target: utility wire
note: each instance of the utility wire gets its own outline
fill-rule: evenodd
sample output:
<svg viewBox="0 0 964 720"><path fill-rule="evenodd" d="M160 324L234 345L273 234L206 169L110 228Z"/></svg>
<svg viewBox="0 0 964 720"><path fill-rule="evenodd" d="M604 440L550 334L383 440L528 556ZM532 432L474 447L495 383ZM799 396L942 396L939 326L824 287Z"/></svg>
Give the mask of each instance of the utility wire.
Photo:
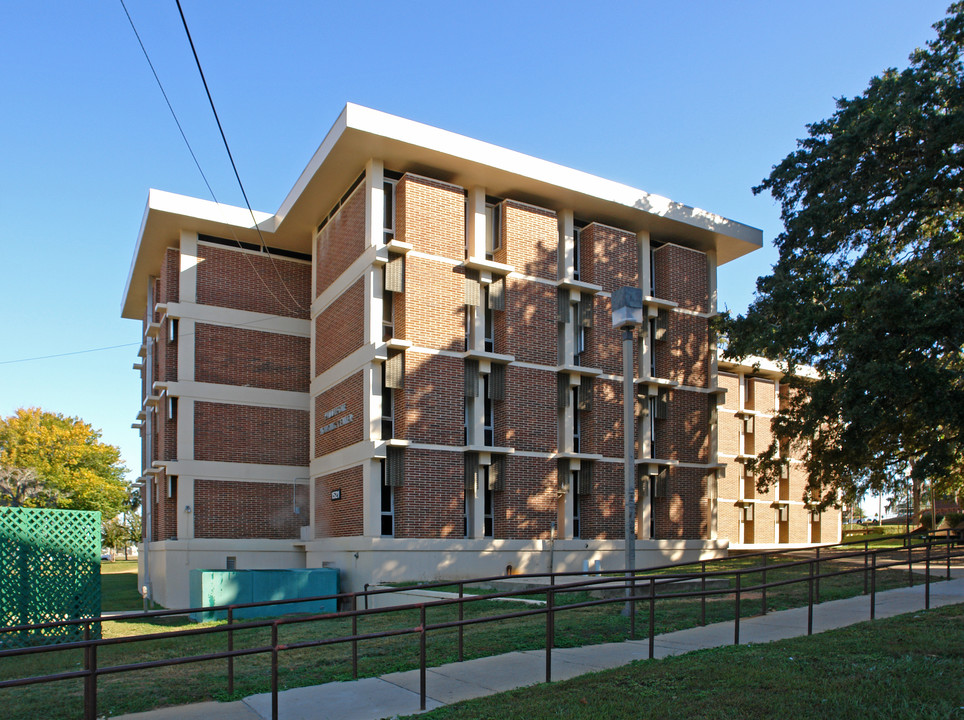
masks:
<svg viewBox="0 0 964 720"><path fill-rule="evenodd" d="M50 359L76 355L104 351L141 345L141 343L134 342L111 346L61 353L43 356L0 361L0 365L4 365Z"/></svg>
<svg viewBox="0 0 964 720"><path fill-rule="evenodd" d="M174 120L202 178L213 200L220 208L222 206L204 172L172 105L128 10L123 0L120 0L121 4L136 37ZM278 269L262 236L250 205L247 206L260 239L262 246L278 276L281 283L287 293L292 299L299 310L305 309L292 295ZM252 270L264 286L269 295L286 311L291 312L290 308L274 293L254 264L250 257L245 256ZM240 249L242 247L233 228L230 233ZM231 227L232 223L226 222L227 227ZM232 165L234 165L233 157L231 159ZM229 157L231 157L230 150L228 150ZM222 139L224 135L222 130ZM235 172L237 177L237 168ZM218 123L220 129L220 121Z"/></svg>
<svg viewBox="0 0 964 720"><path fill-rule="evenodd" d="M177 5L182 21L196 64L225 148L247 208L250 214L264 251L270 255L242 182L219 117L191 35L183 11L180 0L176 0ZM305 309L292 294L285 283L279 271L272 261L273 266L285 290L300 310Z"/></svg>

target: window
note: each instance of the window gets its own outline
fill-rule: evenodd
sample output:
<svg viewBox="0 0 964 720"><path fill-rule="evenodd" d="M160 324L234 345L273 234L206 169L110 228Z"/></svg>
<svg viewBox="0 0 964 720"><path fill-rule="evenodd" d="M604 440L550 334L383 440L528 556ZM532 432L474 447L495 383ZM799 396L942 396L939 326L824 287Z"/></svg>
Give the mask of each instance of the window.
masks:
<svg viewBox="0 0 964 720"><path fill-rule="evenodd" d="M579 487L580 473L578 470L572 470L571 475L570 490L573 498L572 537L577 540L580 536L581 493L581 488Z"/></svg>
<svg viewBox="0 0 964 720"><path fill-rule="evenodd" d="M384 209L384 223L383 242L386 244L395 238L395 200L396 182L392 180L383 180L383 187Z"/></svg>
<svg viewBox="0 0 964 720"><path fill-rule="evenodd" d="M649 320L649 337L650 341L649 346L650 370L650 377L658 377L657 373L656 350L653 340L655 340L656 334L656 319L654 318Z"/></svg>
<svg viewBox="0 0 964 720"><path fill-rule="evenodd" d="M656 268L655 270L656 258L654 248L650 247L650 252L650 293L652 297L658 297L656 286Z"/></svg>
<svg viewBox="0 0 964 720"><path fill-rule="evenodd" d="M581 232L581 228L574 227L573 236L574 245L573 250L573 277L576 281L580 279L581 258L580 254Z"/></svg>
<svg viewBox="0 0 964 720"><path fill-rule="evenodd" d="M178 318L168 318L168 343L175 343L178 338Z"/></svg>
<svg viewBox="0 0 964 720"><path fill-rule="evenodd" d="M386 290L383 294L382 313L383 341L387 341L394 337L394 293Z"/></svg>
<svg viewBox="0 0 964 720"><path fill-rule="evenodd" d="M573 452L580 453L581 439L580 399L579 396L579 385L572 388L573 424Z"/></svg>
<svg viewBox="0 0 964 720"><path fill-rule="evenodd" d="M490 395L489 386L490 379L488 374L482 375L483 389L483 410L484 414L483 429L483 436L484 434L483 444L487 446L494 445L493 405Z"/></svg>
<svg viewBox="0 0 964 720"><path fill-rule="evenodd" d="M494 253L500 249L502 244L501 231L501 205L486 203L486 259L491 260L494 258Z"/></svg>
<svg viewBox="0 0 964 720"><path fill-rule="evenodd" d="M177 416L178 398L175 396L168 396L167 409L167 421L177 421Z"/></svg>
<svg viewBox="0 0 964 720"><path fill-rule="evenodd" d="M650 440L650 457L657 457L657 427L656 422L658 397L648 397L648 420Z"/></svg>
<svg viewBox="0 0 964 720"><path fill-rule="evenodd" d="M490 485L490 466L480 466L480 474L483 496L483 537L493 537L494 533L493 522L493 492Z"/></svg>
<svg viewBox="0 0 964 720"><path fill-rule="evenodd" d="M387 471L387 460L381 460L379 464L381 476L381 500L380 504L381 518L381 536L394 537L394 487L388 484Z"/></svg>
<svg viewBox="0 0 964 720"><path fill-rule="evenodd" d="M384 440L390 439L394 437L394 393L393 389L387 386L386 378L387 368L387 363L383 363L381 367L382 382L381 403L381 438Z"/></svg>
<svg viewBox="0 0 964 720"><path fill-rule="evenodd" d="M484 350L487 352L494 352L493 311L489 300L490 286L486 285L483 289L483 320L484 326L483 330L484 344Z"/></svg>

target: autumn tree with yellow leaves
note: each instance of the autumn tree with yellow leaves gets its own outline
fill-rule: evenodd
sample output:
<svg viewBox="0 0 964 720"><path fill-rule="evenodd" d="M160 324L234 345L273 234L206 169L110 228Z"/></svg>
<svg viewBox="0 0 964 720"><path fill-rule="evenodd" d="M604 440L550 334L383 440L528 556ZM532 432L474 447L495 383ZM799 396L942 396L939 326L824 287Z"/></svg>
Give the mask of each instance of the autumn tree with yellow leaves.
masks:
<svg viewBox="0 0 964 720"><path fill-rule="evenodd" d="M33 408L21 408L9 417L0 419L0 493L0 505L14 505L100 511L104 521L121 513L128 496L128 487L123 479L127 469L121 461L119 448L99 441L102 433L80 419Z"/></svg>

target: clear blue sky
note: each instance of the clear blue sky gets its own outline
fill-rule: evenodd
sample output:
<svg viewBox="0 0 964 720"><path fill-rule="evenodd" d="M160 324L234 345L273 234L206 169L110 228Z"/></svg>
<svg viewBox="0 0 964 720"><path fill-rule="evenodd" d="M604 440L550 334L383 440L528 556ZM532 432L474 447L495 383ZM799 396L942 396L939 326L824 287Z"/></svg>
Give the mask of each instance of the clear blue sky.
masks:
<svg viewBox="0 0 964 720"><path fill-rule="evenodd" d="M751 190L805 133L805 124L831 115L836 97L857 95L883 68L906 66L908 53L934 36L930 26L944 15L949 0L679 2L262 2L181 0L252 207L274 213L347 100L629 184L763 229L766 248L720 269L720 304L741 312L750 301L756 276L766 273L775 257L769 245L782 226L771 198L753 196ZM118 0L3 3L0 9L0 80L2 87L0 178L0 417L28 405L82 417L103 431L103 440L118 445L134 475L140 462L138 436L129 427L139 408L139 382L134 371L140 324L120 318L120 303L149 187L206 198L208 193L175 126ZM201 86L174 0L126 0L132 16L219 201L242 204ZM117 345L119 349L27 362L12 361Z"/></svg>

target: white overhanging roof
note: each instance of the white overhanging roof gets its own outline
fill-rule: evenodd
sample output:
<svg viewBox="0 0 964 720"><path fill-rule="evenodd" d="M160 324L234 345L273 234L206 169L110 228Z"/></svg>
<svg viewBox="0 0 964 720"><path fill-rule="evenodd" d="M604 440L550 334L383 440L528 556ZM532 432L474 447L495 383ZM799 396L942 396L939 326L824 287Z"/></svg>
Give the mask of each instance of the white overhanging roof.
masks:
<svg viewBox="0 0 964 720"><path fill-rule="evenodd" d="M145 309L148 278L157 274L165 248L177 246L181 229L259 244L256 221L267 245L310 254L312 231L364 169L369 159L380 159L389 170L422 174L468 188L482 185L488 195L511 198L556 210L571 209L578 218L601 222L634 232L647 229L661 241L670 241L702 250L716 250L719 265L762 247L761 230L612 181L437 128L349 103L344 109L275 215L255 213L255 221L245 209L151 189L123 300L122 316L140 320Z"/></svg>

